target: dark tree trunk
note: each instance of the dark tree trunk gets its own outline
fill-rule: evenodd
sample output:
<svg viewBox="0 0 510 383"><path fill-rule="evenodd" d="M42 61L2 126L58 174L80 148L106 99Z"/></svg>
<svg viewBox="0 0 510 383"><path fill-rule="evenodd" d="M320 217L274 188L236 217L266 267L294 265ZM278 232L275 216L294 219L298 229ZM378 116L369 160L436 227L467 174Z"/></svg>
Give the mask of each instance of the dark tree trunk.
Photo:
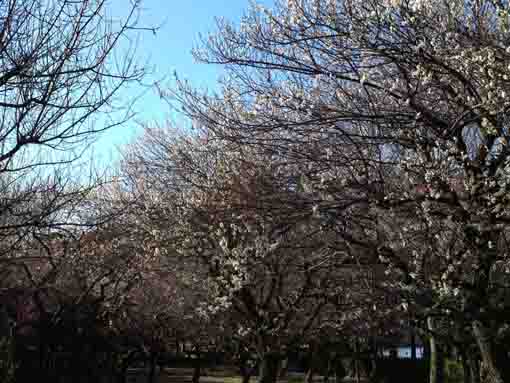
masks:
<svg viewBox="0 0 510 383"><path fill-rule="evenodd" d="M479 362L478 358L474 357L468 357L468 362L469 364L470 374L471 379L470 383L480 383L480 373Z"/></svg>
<svg viewBox="0 0 510 383"><path fill-rule="evenodd" d="M414 362L416 362L417 358L416 341L416 335L414 327L411 330L411 360Z"/></svg>
<svg viewBox="0 0 510 383"><path fill-rule="evenodd" d="M278 376L278 369L280 361L280 357L273 353L267 353L263 355L263 356L260 362L259 371L258 383L276 383Z"/></svg>
<svg viewBox="0 0 510 383"><path fill-rule="evenodd" d="M486 370L486 375L484 383L504 383L501 373L497 367L493 352L493 346L485 328L483 324L479 321L475 320L472 324L473 331L480 353L483 362Z"/></svg>
<svg viewBox="0 0 510 383"><path fill-rule="evenodd" d="M149 361L150 365L149 366L149 383L155 383L156 371L157 354L153 352L150 353Z"/></svg>
<svg viewBox="0 0 510 383"><path fill-rule="evenodd" d="M278 374L278 378L283 379L285 379L287 375L288 371L288 358L282 358L279 363Z"/></svg>
<svg viewBox="0 0 510 383"><path fill-rule="evenodd" d="M123 369L117 373L117 377L116 379L117 383L126 383L127 381L127 369Z"/></svg>
<svg viewBox="0 0 510 383"><path fill-rule="evenodd" d="M128 369L131 361L131 357L129 354L128 357L123 360L122 361L120 367L118 367L117 376L117 382L120 383L126 383L127 381L127 375ZM115 370L116 368L114 365L113 369Z"/></svg>
<svg viewBox="0 0 510 383"><path fill-rule="evenodd" d="M444 383L445 381L445 359L443 350L440 345L436 345L437 355L437 382L440 383Z"/></svg>
<svg viewBox="0 0 510 383"><path fill-rule="evenodd" d="M356 381L358 383L362 382L361 381L361 358L359 342L357 339L355 343L354 358L354 365Z"/></svg>
<svg viewBox="0 0 510 383"><path fill-rule="evenodd" d="M241 366L240 367L240 374L242 378L242 382L244 383L248 383L251 377L252 373L252 369L248 366L246 362L243 361Z"/></svg>
<svg viewBox="0 0 510 383"><path fill-rule="evenodd" d="M305 383L311 383L313 382L314 370L313 366L309 366L306 372L305 377Z"/></svg>
<svg viewBox="0 0 510 383"><path fill-rule="evenodd" d="M334 367L335 371L335 383L339 383L343 381L347 374L347 372L344 366L343 360L339 358L336 359Z"/></svg>
<svg viewBox="0 0 510 383"><path fill-rule="evenodd" d="M323 380L324 383L328 383L331 373L331 371L333 367L333 361L329 354L327 357L327 361L326 366L324 373Z"/></svg>
<svg viewBox="0 0 510 383"><path fill-rule="evenodd" d="M253 373L253 369L250 365L250 354L247 352L240 351L239 362L239 366L240 374L242 378L242 383L248 383Z"/></svg>
<svg viewBox="0 0 510 383"><path fill-rule="evenodd" d="M462 361L464 383L473 383L472 377L471 375L471 371L468 360L464 357L463 356Z"/></svg>
<svg viewBox="0 0 510 383"><path fill-rule="evenodd" d="M201 375L201 358L200 353L197 352L196 358L194 361L194 366L192 379L192 383L199 383Z"/></svg>
<svg viewBox="0 0 510 383"><path fill-rule="evenodd" d="M305 376L305 383L312 383L314 379L314 373L315 375L317 369L316 362L317 362L316 357L316 350L315 346L311 346L310 349L307 362L307 368Z"/></svg>
<svg viewBox="0 0 510 383"><path fill-rule="evenodd" d="M427 327L430 332L429 339L429 383L438 383L437 379L438 371L438 357L437 346L435 338L433 334L435 329L434 322L432 317L427 317Z"/></svg>
<svg viewBox="0 0 510 383"><path fill-rule="evenodd" d="M376 353L372 360L372 366L369 377L368 381L371 382L377 382L378 380L379 374L378 361L378 357Z"/></svg>

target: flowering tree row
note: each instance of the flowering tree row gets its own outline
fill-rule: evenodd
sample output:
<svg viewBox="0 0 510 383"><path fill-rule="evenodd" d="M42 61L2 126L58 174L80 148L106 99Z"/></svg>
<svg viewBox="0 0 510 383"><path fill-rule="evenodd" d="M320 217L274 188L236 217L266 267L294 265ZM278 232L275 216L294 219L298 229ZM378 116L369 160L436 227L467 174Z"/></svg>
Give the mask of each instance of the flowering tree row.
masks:
<svg viewBox="0 0 510 383"><path fill-rule="evenodd" d="M152 152L146 148L147 155L170 156L153 162L167 167L169 178L163 181L176 187L170 205L176 202L172 217L177 219L178 250L206 260L217 307L240 305L239 300L251 299L250 308L266 302L244 292L267 258L283 262L288 254L298 264L288 266L289 278L304 278L281 290L283 297L291 293L294 311L301 305L306 315L299 320L303 331L310 315L328 302L329 291L346 288L338 274L342 268L331 268L349 258L351 263L377 270L377 293L368 294L367 300L389 295L396 296L402 315L409 315L426 337L470 352L464 354L465 379L479 379L478 365L486 382L507 381L505 339L508 322L508 141L508 90L510 82L509 5L506 1L426 1L291 0L278 2L271 8L254 5L238 26L220 19L216 33L206 38L194 53L203 62L222 65L225 70L218 93L207 94L178 79L177 89L162 92L162 96L176 99L195 127L195 133L174 138L167 152ZM351 316L366 306L353 298ZM373 317L365 314L362 321L370 328ZM370 301L377 313L388 309ZM287 328L278 318L275 329ZM255 331L268 328L260 323ZM260 285L271 289L271 281Z"/></svg>

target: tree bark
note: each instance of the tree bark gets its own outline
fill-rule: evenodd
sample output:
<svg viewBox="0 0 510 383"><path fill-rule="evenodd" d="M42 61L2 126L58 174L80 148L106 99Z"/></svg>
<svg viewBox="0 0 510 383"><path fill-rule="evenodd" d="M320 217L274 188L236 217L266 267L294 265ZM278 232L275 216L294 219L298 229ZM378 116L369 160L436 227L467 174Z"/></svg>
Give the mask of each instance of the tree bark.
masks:
<svg viewBox="0 0 510 383"><path fill-rule="evenodd" d="M489 338L486 333L486 330L481 322L475 319L472 324L473 331L478 347L480 351L481 357L484 364L487 375L484 382L491 383L502 383L504 382L501 374L496 365L495 361L491 342Z"/></svg>
<svg viewBox="0 0 510 383"><path fill-rule="evenodd" d="M239 373L241 374L242 382L243 383L249 383L250 380L256 368L256 366L251 366L250 363L250 354L247 352L241 352L239 359Z"/></svg>
<svg viewBox="0 0 510 383"><path fill-rule="evenodd" d="M468 361L469 365L470 373L471 380L470 383L480 383L480 373L479 362L477 358L472 357L468 357Z"/></svg>
<svg viewBox="0 0 510 383"><path fill-rule="evenodd" d="M278 373L278 378L283 379L284 379L287 377L288 369L288 357L284 357L286 358L281 359L279 364Z"/></svg>
<svg viewBox="0 0 510 383"><path fill-rule="evenodd" d="M149 368L149 383L154 383L155 381L156 372L156 368L157 354L151 352L149 360L150 365Z"/></svg>
<svg viewBox="0 0 510 383"><path fill-rule="evenodd" d="M414 327L411 330L411 360L414 362L416 362L417 358L416 341L416 335Z"/></svg>
<svg viewBox="0 0 510 383"><path fill-rule="evenodd" d="M249 366L249 358L242 355L241 354L240 363L240 372L242 379L242 383L249 383L253 370L254 369Z"/></svg>
<svg viewBox="0 0 510 383"><path fill-rule="evenodd" d="M197 353L197 358L195 359L194 366L192 381L192 383L199 383L201 375L201 362L200 355L201 354Z"/></svg>
<svg viewBox="0 0 510 383"><path fill-rule="evenodd" d="M470 365L466 350L465 350L461 348L460 347L459 352L461 359L463 371L463 379L464 383L473 383L472 381Z"/></svg>
<svg viewBox="0 0 510 383"><path fill-rule="evenodd" d="M429 331L431 332L429 336L429 345L430 349L429 360L429 383L437 383L437 354L437 346L435 338L433 334L434 330L434 322L432 317L427 317L427 326Z"/></svg>
<svg viewBox="0 0 510 383"><path fill-rule="evenodd" d="M355 356L354 363L356 375L356 381L357 383L361 383L361 358L359 342L360 341L356 340L355 345Z"/></svg>
<svg viewBox="0 0 510 383"><path fill-rule="evenodd" d="M444 383L445 381L445 355L442 348L436 343L437 364L437 383Z"/></svg>
<svg viewBox="0 0 510 383"><path fill-rule="evenodd" d="M273 353L267 353L263 355L263 356L260 362L259 371L258 383L274 383L277 381L278 373L278 369L280 360L279 356Z"/></svg>
<svg viewBox="0 0 510 383"><path fill-rule="evenodd" d="M328 383L329 381L330 376L332 368L333 368L333 362L331 357L328 352L327 359L327 361L326 366L323 377L323 381L324 383Z"/></svg>
<svg viewBox="0 0 510 383"><path fill-rule="evenodd" d="M305 383L312 383L313 381L313 377L314 373L313 366L309 366L306 372L305 377Z"/></svg>
<svg viewBox="0 0 510 383"><path fill-rule="evenodd" d="M344 366L343 360L340 358L338 358L335 363L335 383L341 383L347 375L346 370Z"/></svg>

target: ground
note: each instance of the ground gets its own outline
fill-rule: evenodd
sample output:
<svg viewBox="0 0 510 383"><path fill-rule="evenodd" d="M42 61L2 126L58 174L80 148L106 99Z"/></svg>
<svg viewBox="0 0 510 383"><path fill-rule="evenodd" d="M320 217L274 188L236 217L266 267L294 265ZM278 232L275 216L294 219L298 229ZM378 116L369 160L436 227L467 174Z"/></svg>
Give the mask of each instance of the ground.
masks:
<svg viewBox="0 0 510 383"><path fill-rule="evenodd" d="M164 369L158 376L158 378L155 383L191 383L192 370L188 369ZM228 371L220 370L206 370L205 375L201 377L200 382L203 383L241 383L241 378ZM128 379L128 383L147 383L147 375L146 371L138 370L131 370ZM304 374L300 373L289 373L285 379L279 380L279 383L300 383L304 382ZM318 382L323 382L322 377L317 376L315 380ZM355 382L355 380L344 379L345 383ZM250 383L256 383L256 377L251 379Z"/></svg>

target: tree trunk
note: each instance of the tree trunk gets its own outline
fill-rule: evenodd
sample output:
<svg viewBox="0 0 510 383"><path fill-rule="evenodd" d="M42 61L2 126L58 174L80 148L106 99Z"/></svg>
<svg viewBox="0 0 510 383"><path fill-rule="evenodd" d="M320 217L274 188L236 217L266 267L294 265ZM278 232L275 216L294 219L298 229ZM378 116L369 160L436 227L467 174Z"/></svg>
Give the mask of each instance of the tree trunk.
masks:
<svg viewBox="0 0 510 383"><path fill-rule="evenodd" d="M257 366L251 366L250 363L250 353L248 352L241 352L239 358L239 371L241 375L242 381L244 383L249 383L250 380L256 367Z"/></svg>
<svg viewBox="0 0 510 383"><path fill-rule="evenodd" d="M278 377L278 378L283 379L284 379L287 377L288 369L288 357L282 358L279 364Z"/></svg>
<svg viewBox="0 0 510 383"><path fill-rule="evenodd" d="M149 368L149 383L154 383L155 381L156 372L156 368L157 354L151 352L149 360L150 365Z"/></svg>
<svg viewBox="0 0 510 383"><path fill-rule="evenodd" d="M437 383L444 383L445 381L445 355L441 347L436 343L437 364Z"/></svg>
<svg viewBox="0 0 510 383"><path fill-rule="evenodd" d="M126 369L122 368L121 371L118 372L116 376L116 379L117 383L126 383L127 381L127 367Z"/></svg>
<svg viewBox="0 0 510 383"><path fill-rule="evenodd" d="M468 361L469 365L470 373L471 380L470 383L480 383L480 373L479 362L477 358L472 357L468 357Z"/></svg>
<svg viewBox="0 0 510 383"><path fill-rule="evenodd" d="M201 354L197 353L197 358L195 359L194 366L193 374L192 379L192 383L199 383L201 375L201 362L200 355Z"/></svg>
<svg viewBox="0 0 510 383"><path fill-rule="evenodd" d="M433 334L434 330L434 323L432 317L427 317L427 326L429 331L431 332L429 336L429 345L430 349L429 360L429 383L437 383L437 362L438 364L437 345Z"/></svg>
<svg viewBox="0 0 510 383"><path fill-rule="evenodd" d="M331 357L328 352L327 359L326 367L324 372L323 381L325 383L329 383L330 373L332 369L332 364L333 362Z"/></svg>
<svg viewBox="0 0 510 383"><path fill-rule="evenodd" d="M416 362L417 358L416 341L416 335L414 327L411 330L411 360L414 362Z"/></svg>
<svg viewBox="0 0 510 383"><path fill-rule="evenodd" d="M340 383L343 381L347 374L343 361L341 358L337 358L334 368L335 370L335 383Z"/></svg>
<svg viewBox="0 0 510 383"><path fill-rule="evenodd" d="M482 360L484 364L487 375L485 378L484 382L491 383L503 383L503 379L501 374L496 365L494 358L491 341L487 335L483 324L479 321L475 319L472 324L473 331L477 344L479 348Z"/></svg>
<svg viewBox="0 0 510 383"><path fill-rule="evenodd" d="M312 383L313 381L313 377L314 373L313 366L309 366L306 372L305 377L305 383Z"/></svg>
<svg viewBox="0 0 510 383"><path fill-rule="evenodd" d="M265 353L260 362L259 371L258 383L274 383L277 381L278 373L278 369L280 360L279 356L273 353Z"/></svg>
<svg viewBox="0 0 510 383"><path fill-rule="evenodd" d="M464 383L472 383L471 371L469 362L466 350L465 350L461 347L459 350L459 352L462 364L463 372L463 379Z"/></svg>
<svg viewBox="0 0 510 383"><path fill-rule="evenodd" d="M240 362L240 374L242 378L242 383L249 383L252 373L253 369L249 366L249 358L242 356L241 355Z"/></svg>
<svg viewBox="0 0 510 383"><path fill-rule="evenodd" d="M118 367L115 361L116 355L112 354L111 358L112 368L116 373L117 377L117 383L127 383L127 378L128 370L132 363L136 357L137 353L136 351L130 351L125 357L121 359Z"/></svg>

